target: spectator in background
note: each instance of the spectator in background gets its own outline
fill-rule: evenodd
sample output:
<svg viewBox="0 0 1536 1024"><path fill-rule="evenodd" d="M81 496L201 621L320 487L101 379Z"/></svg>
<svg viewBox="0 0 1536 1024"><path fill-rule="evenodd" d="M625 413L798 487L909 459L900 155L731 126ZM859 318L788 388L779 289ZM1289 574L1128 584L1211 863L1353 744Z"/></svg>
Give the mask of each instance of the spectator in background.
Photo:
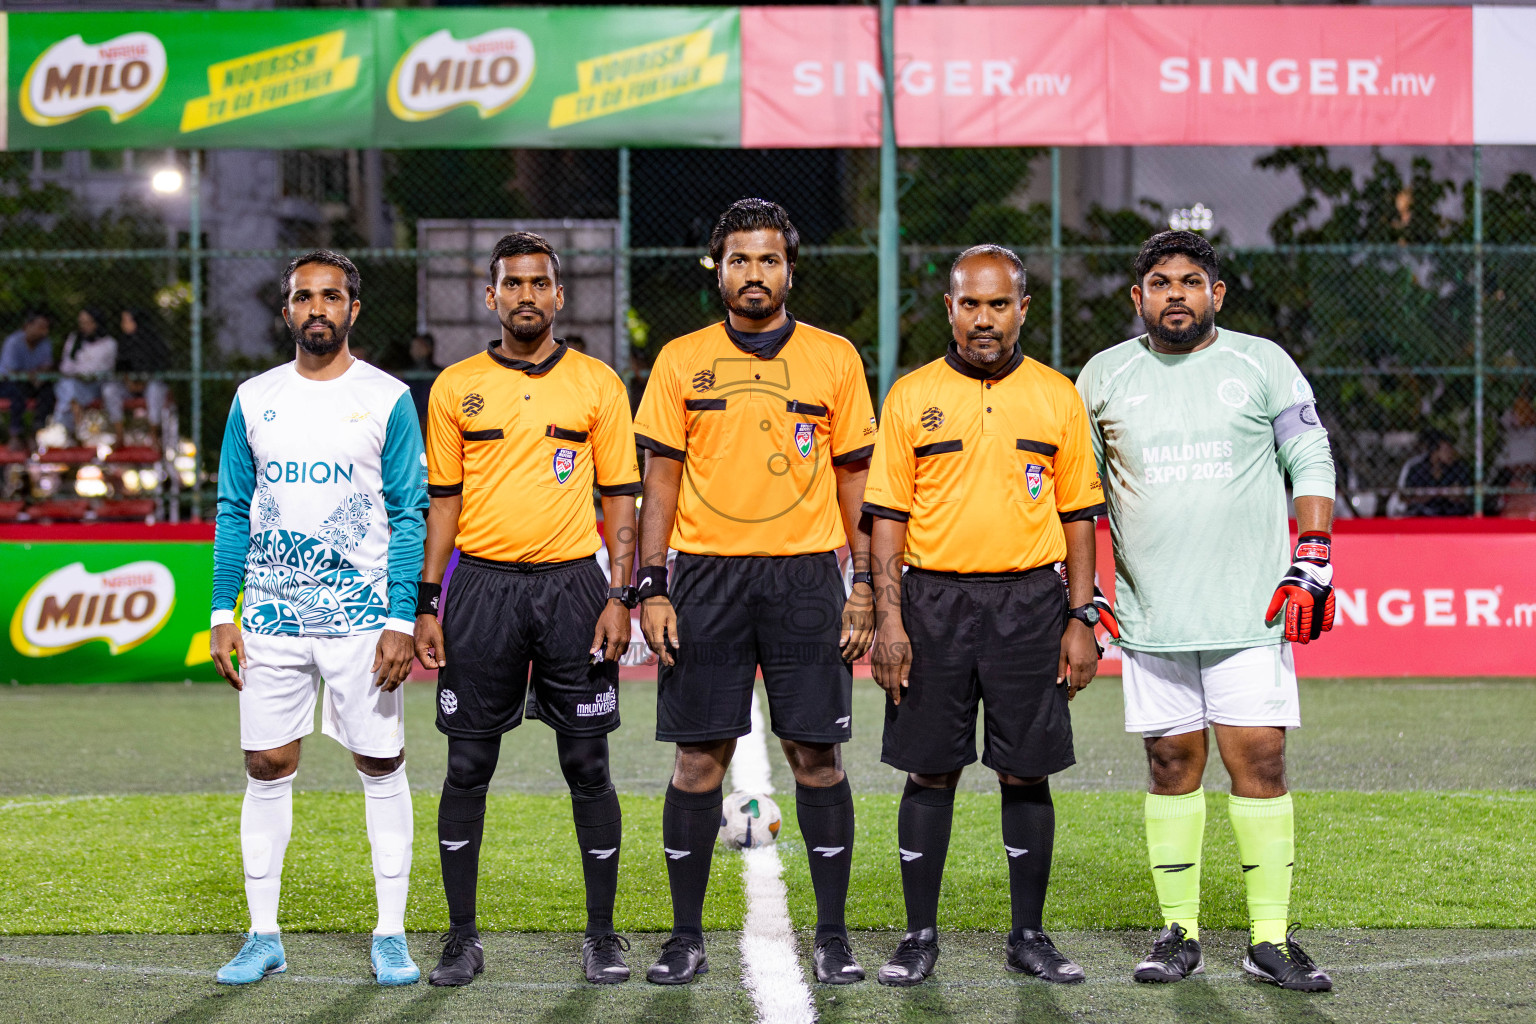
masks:
<svg viewBox="0 0 1536 1024"><path fill-rule="evenodd" d="M77 313L77 329L66 338L59 366L61 374L76 375L61 377L57 387L58 418L72 435L76 433L79 408L99 399L102 393L102 381L83 377L105 377L115 371L117 358L117 340L105 332L100 315L96 310L86 308Z"/></svg>
<svg viewBox="0 0 1536 1024"><path fill-rule="evenodd" d="M353 343L349 341L349 353L356 359L365 362L371 362L371 361L364 346L360 343Z"/></svg>
<svg viewBox="0 0 1536 1024"><path fill-rule="evenodd" d="M1422 453L1404 464L1399 480L1405 514L1412 516L1470 516L1473 507L1470 494L1413 494L1415 488L1471 488L1473 484L1472 473L1449 436L1430 427L1421 434Z"/></svg>
<svg viewBox="0 0 1536 1024"><path fill-rule="evenodd" d="M1496 486L1529 492L1501 495L1498 512L1502 518L1523 519L1536 519L1536 409L1527 395L1521 394L1499 419L1505 430L1504 445L1496 461L1496 472L1493 481Z"/></svg>
<svg viewBox="0 0 1536 1024"><path fill-rule="evenodd" d="M10 401L9 442L12 448L23 448L22 435L23 416L28 401L34 402L34 429L52 414L55 402L54 388L50 382L38 381L34 375L54 369L54 352L49 333L51 322L47 313L32 310L24 318L22 327L7 337L0 349L0 376L10 375L15 376L27 375L26 379L11 379L0 381L0 397Z"/></svg>
<svg viewBox="0 0 1536 1024"><path fill-rule="evenodd" d="M584 336L578 335L572 335L562 339L569 348L583 354L588 354L588 346Z"/></svg>
<svg viewBox="0 0 1536 1024"><path fill-rule="evenodd" d="M171 358L169 348L156 330L135 310L125 309L120 312L120 328L115 369L118 374L143 375L162 372L170 368ZM136 376L128 379L115 379L104 383L102 390L103 403L119 444L123 442L125 431L124 401L130 397L145 399L146 415L159 443L169 432L163 428L168 409L167 386L163 380Z"/></svg>
<svg viewBox="0 0 1536 1024"><path fill-rule="evenodd" d="M434 362L435 346L435 337L429 332L421 332L412 337L409 347L410 364L408 369L412 371L431 374L431 378L412 379L407 381L419 419L424 431L427 417L428 402L432 385L443 368Z"/></svg>

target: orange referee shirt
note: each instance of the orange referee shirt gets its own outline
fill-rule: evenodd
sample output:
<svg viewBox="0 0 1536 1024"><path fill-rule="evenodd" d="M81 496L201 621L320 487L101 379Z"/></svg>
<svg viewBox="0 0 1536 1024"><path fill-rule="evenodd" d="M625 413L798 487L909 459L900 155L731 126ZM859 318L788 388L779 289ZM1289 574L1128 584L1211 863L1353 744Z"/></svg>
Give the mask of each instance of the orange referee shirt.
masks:
<svg viewBox="0 0 1536 1024"><path fill-rule="evenodd" d="M437 378L430 393L427 437L428 491L431 496L464 495L456 545L466 554L502 562L553 562L588 557L600 547L592 493L594 482L602 495L640 494L641 488L626 393L621 380L605 363L559 344L551 357L536 365L502 356L494 341L484 352L449 366Z"/></svg>
<svg viewBox="0 0 1536 1024"><path fill-rule="evenodd" d="M870 457L877 428L862 360L848 339L793 321L791 332L778 349L755 356L734 345L722 322L669 342L659 353L634 423L638 444L659 455L683 461L685 467L670 545L677 550L695 554L776 556L834 551L846 542L832 467Z"/></svg>
<svg viewBox="0 0 1536 1024"><path fill-rule="evenodd" d="M935 570L970 573L1022 571L1063 560L1067 552L1062 524L1106 514L1083 402L1068 378L1023 354L1017 346L1008 364L991 375L964 362L951 342L949 353L896 381L886 400L881 430L866 487L864 511L907 523L905 561L910 565Z"/></svg>

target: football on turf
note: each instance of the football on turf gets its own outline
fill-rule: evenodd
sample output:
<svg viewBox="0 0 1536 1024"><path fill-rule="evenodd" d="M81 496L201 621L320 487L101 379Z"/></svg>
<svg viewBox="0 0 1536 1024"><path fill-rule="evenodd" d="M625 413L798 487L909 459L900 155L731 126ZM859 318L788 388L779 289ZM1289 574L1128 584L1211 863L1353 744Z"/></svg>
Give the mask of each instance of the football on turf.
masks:
<svg viewBox="0 0 1536 1024"><path fill-rule="evenodd" d="M727 848L739 850L767 846L775 841L781 828L780 812L775 802L766 795L736 791L724 800L719 836L720 843Z"/></svg>

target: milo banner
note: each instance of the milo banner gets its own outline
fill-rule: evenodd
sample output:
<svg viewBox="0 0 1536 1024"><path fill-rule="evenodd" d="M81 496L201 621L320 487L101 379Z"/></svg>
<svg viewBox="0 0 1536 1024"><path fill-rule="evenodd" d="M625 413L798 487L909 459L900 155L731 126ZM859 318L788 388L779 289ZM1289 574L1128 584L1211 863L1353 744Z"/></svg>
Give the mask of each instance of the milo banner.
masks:
<svg viewBox="0 0 1536 1024"><path fill-rule="evenodd" d="M212 528L207 526L93 527L7 527L0 535L0 558L7 569L0 577L0 613L4 614L5 638L0 647L0 682L55 683L207 680L216 678L208 653L211 594Z"/></svg>
<svg viewBox="0 0 1536 1024"><path fill-rule="evenodd" d="M318 146L357 147L371 145L374 104L374 19L364 12L318 10L214 13L76 13L12 15L8 17L9 149L286 147Z"/></svg>
<svg viewBox="0 0 1536 1024"><path fill-rule="evenodd" d="M734 8L507 8L485 9L402 9L379 21L380 102L376 144L387 147L593 147L663 145L734 147L740 143L740 56L738 11Z"/></svg>
<svg viewBox="0 0 1536 1024"><path fill-rule="evenodd" d="M8 149L319 147L604 147L620 145L737 146L740 138L740 51L736 8L498 8L445 10L93 13L0 15L8 28Z"/></svg>

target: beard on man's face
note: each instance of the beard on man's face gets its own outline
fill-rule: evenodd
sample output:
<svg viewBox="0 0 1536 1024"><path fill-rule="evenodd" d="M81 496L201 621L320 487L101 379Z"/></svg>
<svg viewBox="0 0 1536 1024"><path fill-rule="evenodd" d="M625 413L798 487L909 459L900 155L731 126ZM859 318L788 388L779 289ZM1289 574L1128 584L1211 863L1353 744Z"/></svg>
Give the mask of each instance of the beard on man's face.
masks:
<svg viewBox="0 0 1536 1024"><path fill-rule="evenodd" d="M1166 348L1188 348L1198 343L1206 337L1214 326L1215 308L1208 307L1198 318L1188 307L1172 306L1161 311L1155 321L1148 321L1143 317L1149 335ZM1176 329L1168 326L1163 322L1170 312L1181 312L1189 316L1189 322L1183 329Z"/></svg>
<svg viewBox="0 0 1536 1024"><path fill-rule="evenodd" d="M295 343L307 353L316 356L330 355L338 351L349 335L352 320L350 312L340 326L323 316L316 315L307 319L301 327L295 329L289 320L290 332ZM328 334L316 335L308 330L308 326L319 323L329 328Z"/></svg>
<svg viewBox="0 0 1536 1024"><path fill-rule="evenodd" d="M526 343L537 340L546 332L552 320L540 309L532 305L521 305L509 311L501 319L502 326L515 340ZM533 317L520 317L525 313L532 313Z"/></svg>
<svg viewBox="0 0 1536 1024"><path fill-rule="evenodd" d="M722 301L730 312L749 320L760 321L771 319L783 308L787 296L788 284L778 291L774 291L761 281L749 281L733 293L722 284L721 291ZM749 296L744 294L750 289L763 289Z"/></svg>
<svg viewBox="0 0 1536 1024"><path fill-rule="evenodd" d="M973 365L992 366L1002 361L1011 351L1011 347L1001 333L993 330L973 330L967 332L965 340L958 343L962 356ZM996 349L983 349L975 343L984 340L992 340L996 345Z"/></svg>

